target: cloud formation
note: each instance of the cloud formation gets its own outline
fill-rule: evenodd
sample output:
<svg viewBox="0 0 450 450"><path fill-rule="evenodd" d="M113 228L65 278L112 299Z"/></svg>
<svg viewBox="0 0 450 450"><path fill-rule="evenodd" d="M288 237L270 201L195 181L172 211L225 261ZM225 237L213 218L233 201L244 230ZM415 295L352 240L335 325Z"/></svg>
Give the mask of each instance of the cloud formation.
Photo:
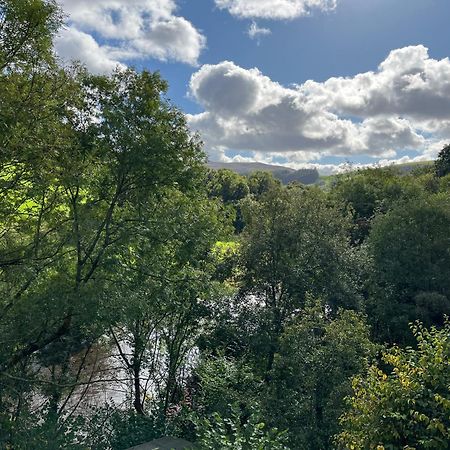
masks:
<svg viewBox="0 0 450 450"><path fill-rule="evenodd" d="M215 0L216 6L222 9L228 10L231 14L240 18L254 18L279 20L286 19L292 19L307 15L314 9L325 11L334 9L337 4L337 0Z"/></svg>
<svg viewBox="0 0 450 450"><path fill-rule="evenodd" d="M405 115L416 120L423 120L442 119L450 117L450 63L448 58L439 61L429 58L428 49L421 45L417 45L392 51L386 59L379 66L377 71L364 73L351 78L331 78L324 83L308 82L299 88L302 93L312 98L323 107L332 109L343 113L355 115L361 117L369 117L387 114Z"/></svg>
<svg viewBox="0 0 450 450"><path fill-rule="evenodd" d="M99 45L91 35L80 31L75 28L68 28L62 30L55 43L55 47L57 54L68 59L83 62L93 73L103 73L112 72L115 68L124 66L118 60L113 58L108 49Z"/></svg>
<svg viewBox="0 0 450 450"><path fill-rule="evenodd" d="M259 43L260 38L264 36L269 35L271 34L271 30L267 28L261 27L254 21L253 20L249 27L247 33L250 38L257 41Z"/></svg>
<svg viewBox="0 0 450 450"><path fill-rule="evenodd" d="M450 62L448 58L437 60L430 58L426 48L420 45L393 50L376 70L347 78L340 77L332 78L322 83L311 81L292 87L285 87L265 76L257 69L244 69L228 61L215 65L205 65L191 77L189 94L205 108L203 113L189 116L190 126L201 133L212 159L225 159L226 150L254 152L254 157L269 162L281 157L289 163L296 164L317 160L325 156L351 157L355 155L389 159L394 158L401 150L417 151L418 158L430 158L438 149L436 143L450 135Z"/></svg>
<svg viewBox="0 0 450 450"><path fill-rule="evenodd" d="M68 27L57 38L55 44L58 54L66 60L77 59L87 64L88 68L97 72L107 72L120 61L142 59L151 57L162 60L173 60L196 66L199 56L206 44L206 38L185 18L176 15L176 3L172 0L60 0L61 6L68 15Z"/></svg>

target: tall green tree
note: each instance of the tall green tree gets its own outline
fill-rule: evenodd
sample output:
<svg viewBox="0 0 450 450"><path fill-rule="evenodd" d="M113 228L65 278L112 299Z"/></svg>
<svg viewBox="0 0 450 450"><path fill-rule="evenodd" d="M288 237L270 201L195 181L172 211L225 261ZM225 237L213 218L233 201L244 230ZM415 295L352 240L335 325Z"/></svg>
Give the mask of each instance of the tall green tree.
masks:
<svg viewBox="0 0 450 450"><path fill-rule="evenodd" d="M355 262L355 254L349 245L349 222L340 212L338 208L328 201L325 194L319 190L295 186L290 188L277 188L269 191L257 201L250 199L243 205L246 227L242 236L242 284L241 297L244 301L254 305L255 316L249 322L250 329L255 330L255 324L259 328L253 342L260 347L261 354L258 360L266 361L264 371L269 376L278 346L277 342L284 329L287 320L304 306L308 294L321 298L332 309L341 306L359 308L359 298L356 287L357 273Z"/></svg>
<svg viewBox="0 0 450 450"><path fill-rule="evenodd" d="M332 437L338 430L338 419L344 410L344 398L351 393L351 377L366 371L371 358L375 356L376 346L370 342L370 330L363 316L353 311L340 310L334 319L330 316L329 311L318 303L310 303L300 315L287 326L280 340L280 349L276 355L272 374L273 380L270 386L268 397L265 401L266 412L271 424L282 430L287 429L291 448L325 449L333 447Z"/></svg>
<svg viewBox="0 0 450 450"><path fill-rule="evenodd" d="M435 162L435 171L437 176L439 177L443 177L450 173L450 145L447 145L440 151L437 158Z"/></svg>
<svg viewBox="0 0 450 450"><path fill-rule="evenodd" d="M208 177L208 187L210 196L220 198L225 204L236 203L247 196L250 192L246 178L231 170L225 169L211 170Z"/></svg>
<svg viewBox="0 0 450 450"><path fill-rule="evenodd" d="M361 244L369 236L373 220L378 214L382 214L392 208L399 199L412 198L419 194L423 189L413 176L402 175L396 168L370 168L365 170L354 171L338 176L335 181L330 192L331 196L346 205L352 214L354 226L352 233L352 240L354 244Z"/></svg>
<svg viewBox="0 0 450 450"><path fill-rule="evenodd" d="M10 442L33 422L29 415L35 394L46 400L41 409L45 423L59 425L53 419L65 403L64 396L80 380L72 362L98 341L109 327L104 319L111 280L118 276L121 256L146 231L146 223L152 215L155 198L164 198L167 188L196 191L202 179L204 156L198 139L188 131L184 115L165 99L167 84L156 74L129 70L102 77L92 76L82 68L59 69L53 58L52 39L60 23L60 14L53 1L11 1L0 2L1 37L0 44L1 75L0 130L0 274L2 298L0 302L0 398L3 423L11 424L3 442ZM23 393L15 389L16 380L21 380ZM55 429L55 435L67 435L62 429Z"/></svg>
<svg viewBox="0 0 450 450"><path fill-rule="evenodd" d="M0 70L4 75L5 71L15 71L19 67L23 68L37 67L53 61L52 46L52 40L55 33L59 28L62 22L62 15L55 2L46 0L1 0L0 5L0 40L1 44L0 51Z"/></svg>
<svg viewBox="0 0 450 450"><path fill-rule="evenodd" d="M368 303L368 312L374 323L374 332L380 340L399 343L407 341L411 338L408 327L408 323L417 319L424 321L428 325L442 325L445 314L450 314L450 237L448 231L450 227L450 202L448 194L444 192L439 194L418 197L410 201L399 204L386 214L377 218L374 222L373 230L368 242L369 251L373 258L374 272L374 290Z"/></svg>
<svg viewBox="0 0 450 450"><path fill-rule="evenodd" d="M281 182L273 176L272 172L264 171L256 171L251 173L248 177L248 184L250 193L257 197L258 197L272 189L281 186Z"/></svg>
<svg viewBox="0 0 450 450"><path fill-rule="evenodd" d="M35 304L44 323L29 328L13 346L16 350L5 348L11 355L0 367L5 370L64 335L71 326L75 310L96 302L86 302L86 288L92 292L99 291L94 285L103 282L99 272L112 270L114 254L127 244L133 234L140 232L141 217L151 213L149 195L160 191L165 185L190 189L201 170L203 157L199 144L189 133L182 114L161 98L167 86L156 74L128 72L115 73L110 77L85 77L83 73L77 83L82 102L74 113L68 104L66 118L71 127L68 141L51 155L47 155L47 162L42 169L43 183L32 183L31 190L19 194L19 204L5 221L0 264L4 269L3 275L8 278L20 269L19 276L24 277L24 266L29 265L31 272L19 287L20 296L12 289L12 295L5 298L5 323L11 324L10 315L25 302L29 311ZM52 308L48 302L50 311L41 308L52 295L44 289L53 289L58 284L59 296L64 292L65 301L59 303L60 308ZM13 229L17 234L17 249L12 245ZM38 287L45 290L38 294L32 290ZM27 295L36 300L24 300Z"/></svg>
<svg viewBox="0 0 450 450"><path fill-rule="evenodd" d="M113 301L108 306L110 320L109 333L125 372L130 379L130 384L133 395L133 407L138 414L159 413L167 417L170 408L177 407L182 403L190 370L189 366L205 314L205 302L216 290L214 277L215 269L211 256L213 246L217 240L228 232L226 220L218 203L209 201L202 196L186 195L174 190L163 199L155 200L152 217L147 219L145 233L121 255L120 282ZM125 294L128 298L127 304L122 301Z"/></svg>
<svg viewBox="0 0 450 450"><path fill-rule="evenodd" d="M234 216L234 226L237 233L241 232L244 226L240 204L240 201L249 195L250 191L247 178L233 171L225 169L216 170L210 170L207 183L210 198L218 198L222 200L224 204L228 206L231 212Z"/></svg>

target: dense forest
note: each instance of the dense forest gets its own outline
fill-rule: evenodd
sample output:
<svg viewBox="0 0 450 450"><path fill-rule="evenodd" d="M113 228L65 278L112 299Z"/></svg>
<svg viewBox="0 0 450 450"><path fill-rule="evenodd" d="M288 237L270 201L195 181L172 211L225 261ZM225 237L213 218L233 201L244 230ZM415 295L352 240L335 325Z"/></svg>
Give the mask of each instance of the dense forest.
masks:
<svg viewBox="0 0 450 450"><path fill-rule="evenodd" d="M283 185L268 172L255 172L245 176L226 170L208 170L200 137L189 132L184 115L166 98L167 86L158 73L119 70L108 76L93 75L80 65L60 66L51 43L65 16L53 3L45 0L0 0L0 449L123 449L166 435L183 437L202 449L450 449L450 145L441 151L435 164L407 173L389 167L344 172L326 186Z"/></svg>

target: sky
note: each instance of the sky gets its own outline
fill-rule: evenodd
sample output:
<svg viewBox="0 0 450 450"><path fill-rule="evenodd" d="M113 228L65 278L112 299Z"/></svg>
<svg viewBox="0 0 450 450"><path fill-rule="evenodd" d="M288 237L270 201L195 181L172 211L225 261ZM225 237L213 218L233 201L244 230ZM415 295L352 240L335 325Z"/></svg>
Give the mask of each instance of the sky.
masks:
<svg viewBox="0 0 450 450"><path fill-rule="evenodd" d="M106 74L118 68L132 67L138 70L159 71L169 84L168 98L185 112L191 129L200 133L210 160L228 162L255 161L297 168L316 167L323 173L334 173L351 164L357 166L431 160L450 140L450 51L450 0L59 0L67 16L66 24L55 40L56 51L63 61L79 60L93 72Z"/></svg>

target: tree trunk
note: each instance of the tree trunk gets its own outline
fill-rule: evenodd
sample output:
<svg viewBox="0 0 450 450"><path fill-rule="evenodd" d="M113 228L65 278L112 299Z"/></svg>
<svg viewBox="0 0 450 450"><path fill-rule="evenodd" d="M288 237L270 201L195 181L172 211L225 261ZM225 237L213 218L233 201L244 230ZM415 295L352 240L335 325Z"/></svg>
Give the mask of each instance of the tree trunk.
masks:
<svg viewBox="0 0 450 450"><path fill-rule="evenodd" d="M133 369L134 385L134 401L133 403L136 413L140 415L144 415L143 403L141 397L140 372L140 367L139 365L135 365Z"/></svg>

